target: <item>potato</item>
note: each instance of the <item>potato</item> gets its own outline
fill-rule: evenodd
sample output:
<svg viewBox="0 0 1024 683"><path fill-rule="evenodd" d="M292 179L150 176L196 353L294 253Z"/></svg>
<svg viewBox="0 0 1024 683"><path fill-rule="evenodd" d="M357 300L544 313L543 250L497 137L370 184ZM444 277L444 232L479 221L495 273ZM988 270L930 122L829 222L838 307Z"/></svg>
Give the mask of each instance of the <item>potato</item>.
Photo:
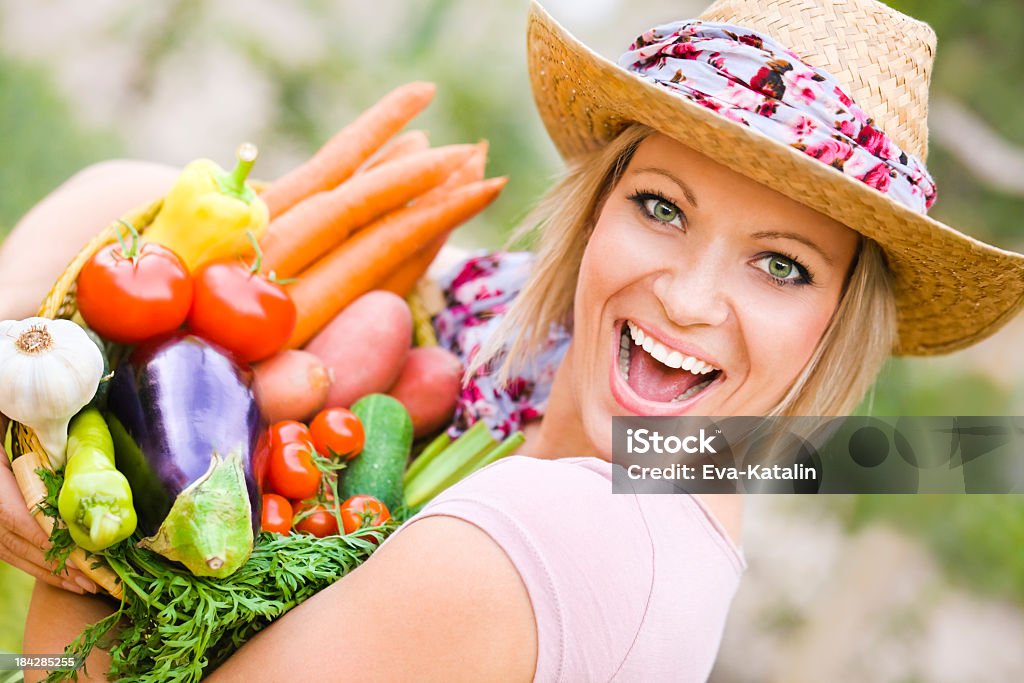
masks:
<svg viewBox="0 0 1024 683"><path fill-rule="evenodd" d="M387 392L401 402L409 412L413 422L415 439L431 434L446 426L452 418L460 391L464 368L460 360L452 353L439 347L419 347L411 350L397 381Z"/></svg>
<svg viewBox="0 0 1024 683"><path fill-rule="evenodd" d="M331 372L318 357L308 352L297 350L285 350L254 366L254 386L257 402L264 417L271 423L288 419L303 421L311 417L324 407L331 384Z"/></svg>
<svg viewBox="0 0 1024 683"><path fill-rule="evenodd" d="M412 317L409 307L402 298L390 292L375 290L361 296L344 309L315 337L305 346L306 350L320 358L333 373L333 383L326 402L327 407L349 407L359 398L372 393L383 393L395 383L405 363L412 340Z"/></svg>

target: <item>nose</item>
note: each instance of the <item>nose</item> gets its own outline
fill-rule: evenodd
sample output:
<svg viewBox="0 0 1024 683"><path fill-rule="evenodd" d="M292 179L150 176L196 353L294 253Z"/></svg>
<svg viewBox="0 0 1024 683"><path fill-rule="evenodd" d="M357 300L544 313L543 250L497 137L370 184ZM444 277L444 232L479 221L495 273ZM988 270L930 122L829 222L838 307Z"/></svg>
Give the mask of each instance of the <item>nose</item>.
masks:
<svg viewBox="0 0 1024 683"><path fill-rule="evenodd" d="M681 327L700 325L713 327L723 325L729 319L732 309L732 297L730 289L731 276L725 259L709 248L698 253L672 254L673 261L665 266L654 280L654 292L669 319Z"/></svg>

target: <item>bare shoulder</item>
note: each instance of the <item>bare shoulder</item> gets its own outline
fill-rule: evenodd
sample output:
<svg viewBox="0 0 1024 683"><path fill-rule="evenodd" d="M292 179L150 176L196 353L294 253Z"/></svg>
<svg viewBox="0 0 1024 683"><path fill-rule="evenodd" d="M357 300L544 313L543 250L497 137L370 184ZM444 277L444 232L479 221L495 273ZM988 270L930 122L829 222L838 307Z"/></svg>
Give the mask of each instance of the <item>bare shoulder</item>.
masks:
<svg viewBox="0 0 1024 683"><path fill-rule="evenodd" d="M743 507L743 496L736 494L698 494L698 498L714 516L737 547L741 545L742 539Z"/></svg>
<svg viewBox="0 0 1024 683"><path fill-rule="evenodd" d="M490 536L472 524L452 517L432 516L417 521L402 530L358 569L283 617L241 649L209 680L329 680L343 671L347 679L369 676L379 680L471 680L532 681L537 655L536 628L529 596L514 565Z"/></svg>

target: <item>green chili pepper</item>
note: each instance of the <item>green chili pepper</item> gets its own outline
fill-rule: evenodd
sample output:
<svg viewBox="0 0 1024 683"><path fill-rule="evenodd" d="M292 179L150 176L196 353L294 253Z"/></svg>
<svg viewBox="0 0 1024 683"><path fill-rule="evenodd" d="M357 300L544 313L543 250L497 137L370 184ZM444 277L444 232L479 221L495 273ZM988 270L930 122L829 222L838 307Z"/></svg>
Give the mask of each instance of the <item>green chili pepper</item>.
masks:
<svg viewBox="0 0 1024 683"><path fill-rule="evenodd" d="M59 511L77 545L88 552L99 552L130 536L136 528L137 520L130 487L126 479L115 467L114 450L110 432L100 412L94 408L88 408L77 415L72 421L69 429L65 478L58 500Z"/></svg>

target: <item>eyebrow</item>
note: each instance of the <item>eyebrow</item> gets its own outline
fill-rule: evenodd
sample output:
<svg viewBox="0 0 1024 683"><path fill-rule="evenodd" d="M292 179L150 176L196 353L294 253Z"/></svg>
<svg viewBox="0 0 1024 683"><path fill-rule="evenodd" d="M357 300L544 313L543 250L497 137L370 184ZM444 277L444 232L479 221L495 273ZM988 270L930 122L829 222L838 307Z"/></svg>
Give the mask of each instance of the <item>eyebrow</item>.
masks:
<svg viewBox="0 0 1024 683"><path fill-rule="evenodd" d="M776 231L760 231L752 234L753 239L790 239L801 243L817 252L830 266L834 263L833 259L819 246L814 242L805 236L797 233Z"/></svg>
<svg viewBox="0 0 1024 683"><path fill-rule="evenodd" d="M660 168L643 168L635 170L635 173L652 173L664 176L675 183L681 190L690 204L695 208L699 208L695 195L688 185L679 178L670 172Z"/></svg>

